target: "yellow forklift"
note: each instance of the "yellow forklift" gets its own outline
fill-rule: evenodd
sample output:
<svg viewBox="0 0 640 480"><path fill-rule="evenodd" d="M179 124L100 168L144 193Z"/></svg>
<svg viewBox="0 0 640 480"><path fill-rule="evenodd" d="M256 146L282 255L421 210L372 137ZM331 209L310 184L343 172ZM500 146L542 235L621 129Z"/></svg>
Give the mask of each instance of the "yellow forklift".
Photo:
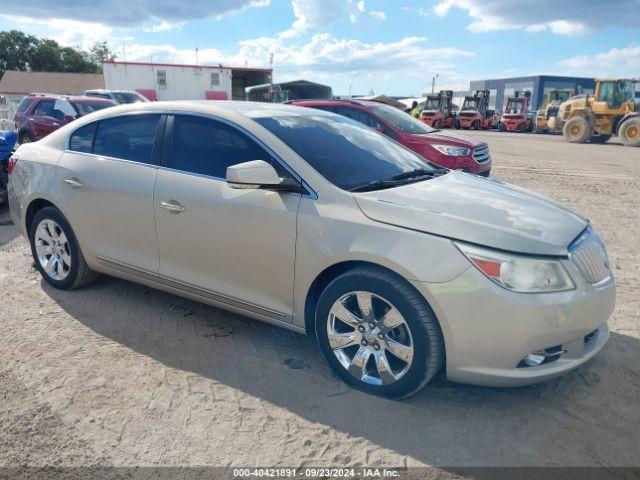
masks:
<svg viewBox="0 0 640 480"><path fill-rule="evenodd" d="M636 104L635 88L639 80L627 79L597 79L594 95L581 95L573 97L560 105L557 117L561 124L565 138L571 143L583 143L589 141L593 143L605 143L614 135L618 135L625 146L640 146L640 105Z"/></svg>
<svg viewBox="0 0 640 480"><path fill-rule="evenodd" d="M567 100L572 97L574 93L574 89L551 89L546 92L546 97L543 105L537 112L534 132L537 133L560 132L556 119L560 105Z"/></svg>

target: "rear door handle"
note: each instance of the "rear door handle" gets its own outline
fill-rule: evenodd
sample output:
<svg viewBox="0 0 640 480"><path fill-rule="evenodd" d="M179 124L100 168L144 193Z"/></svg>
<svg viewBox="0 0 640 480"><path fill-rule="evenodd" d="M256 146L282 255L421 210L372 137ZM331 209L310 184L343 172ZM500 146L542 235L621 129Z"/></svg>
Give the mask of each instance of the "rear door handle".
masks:
<svg viewBox="0 0 640 480"><path fill-rule="evenodd" d="M78 178L74 177L70 178L68 178L64 180L64 184L65 183L71 186L72 188L77 189L82 188L83 184Z"/></svg>
<svg viewBox="0 0 640 480"><path fill-rule="evenodd" d="M178 202L174 200L168 200L170 201L166 201L160 202L160 206L171 213L177 214L186 211L186 208Z"/></svg>

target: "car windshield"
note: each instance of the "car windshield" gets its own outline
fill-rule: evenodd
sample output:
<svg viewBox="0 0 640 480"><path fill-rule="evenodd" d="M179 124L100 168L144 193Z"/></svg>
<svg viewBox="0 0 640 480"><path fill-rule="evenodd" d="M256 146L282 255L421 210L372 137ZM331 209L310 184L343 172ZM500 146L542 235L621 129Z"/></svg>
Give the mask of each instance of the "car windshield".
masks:
<svg viewBox="0 0 640 480"><path fill-rule="evenodd" d="M278 137L291 148L324 177L339 188L349 190L378 181L389 179L400 174L404 174L423 169L428 172L436 172L440 170L421 157L376 131L348 118L336 115L327 116L313 115L293 115L256 118L254 120ZM379 186L385 188L392 185Z"/></svg>
<svg viewBox="0 0 640 480"><path fill-rule="evenodd" d="M136 103L146 101L139 94L132 92L113 92L112 94L116 101L121 104L125 104Z"/></svg>
<svg viewBox="0 0 640 480"><path fill-rule="evenodd" d="M423 122L394 107L385 105L371 107L370 111L382 119L401 132L412 134L428 134L436 131L436 129L430 127Z"/></svg>
<svg viewBox="0 0 640 480"><path fill-rule="evenodd" d="M79 116L83 116L96 111L112 106L109 102L73 102L72 104L74 108L78 113Z"/></svg>

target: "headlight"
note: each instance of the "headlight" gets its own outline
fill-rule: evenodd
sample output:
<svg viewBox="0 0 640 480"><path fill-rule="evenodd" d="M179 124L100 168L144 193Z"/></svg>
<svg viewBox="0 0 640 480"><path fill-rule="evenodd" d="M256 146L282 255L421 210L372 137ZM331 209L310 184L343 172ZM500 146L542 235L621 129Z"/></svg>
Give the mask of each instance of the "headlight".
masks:
<svg viewBox="0 0 640 480"><path fill-rule="evenodd" d="M520 255L510 254L455 242L456 246L471 262L477 268L492 281L502 287L517 292L528 293L561 291L575 288L573 281L560 261L530 257Z"/></svg>
<svg viewBox="0 0 640 480"><path fill-rule="evenodd" d="M469 155L471 151L469 148L459 147L447 145L432 145L435 149L444 154L450 156L465 156Z"/></svg>

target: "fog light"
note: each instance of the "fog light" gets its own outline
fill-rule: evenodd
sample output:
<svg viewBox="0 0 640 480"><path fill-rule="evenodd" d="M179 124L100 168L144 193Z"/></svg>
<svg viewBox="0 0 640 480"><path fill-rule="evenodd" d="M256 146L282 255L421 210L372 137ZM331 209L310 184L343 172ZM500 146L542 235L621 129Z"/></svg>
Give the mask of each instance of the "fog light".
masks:
<svg viewBox="0 0 640 480"><path fill-rule="evenodd" d="M529 354L524 357L523 361L526 365L531 367L541 365L545 360L547 355L546 351L542 350L540 351L536 351Z"/></svg>

